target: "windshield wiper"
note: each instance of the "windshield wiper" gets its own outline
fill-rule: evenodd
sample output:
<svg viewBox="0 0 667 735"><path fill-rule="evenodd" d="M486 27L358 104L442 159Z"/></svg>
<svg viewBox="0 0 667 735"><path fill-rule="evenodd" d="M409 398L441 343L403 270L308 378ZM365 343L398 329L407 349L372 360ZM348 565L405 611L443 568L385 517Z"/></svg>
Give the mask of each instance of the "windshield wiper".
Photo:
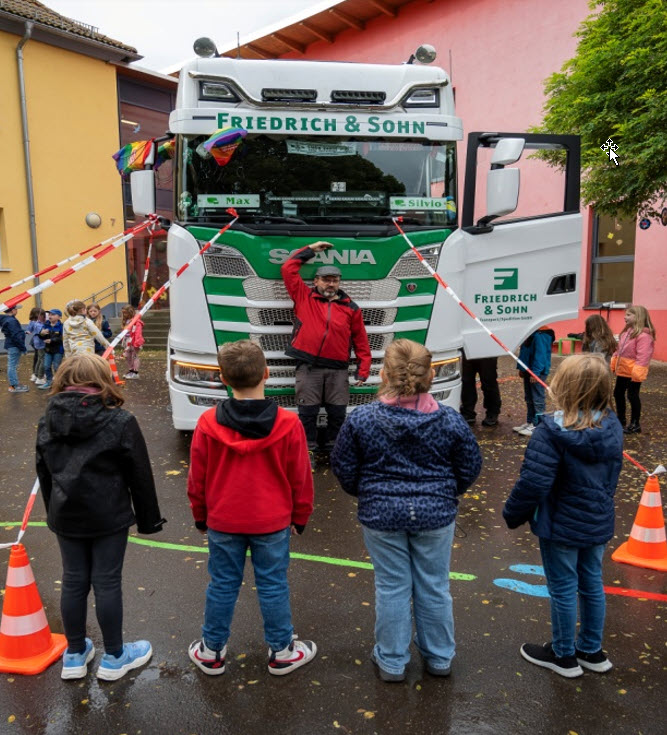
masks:
<svg viewBox="0 0 667 735"><path fill-rule="evenodd" d="M241 222L247 217L251 218L250 222L244 222L246 224L278 223L294 224L303 225L307 225L307 222L300 218L285 216L279 216L259 214L252 214L248 215L241 215Z"/></svg>

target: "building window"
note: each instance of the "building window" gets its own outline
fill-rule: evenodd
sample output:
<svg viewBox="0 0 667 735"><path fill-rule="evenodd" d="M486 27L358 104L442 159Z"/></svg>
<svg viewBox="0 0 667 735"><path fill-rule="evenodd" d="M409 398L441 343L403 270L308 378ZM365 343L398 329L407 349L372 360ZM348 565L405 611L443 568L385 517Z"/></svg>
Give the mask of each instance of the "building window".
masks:
<svg viewBox="0 0 667 735"><path fill-rule="evenodd" d="M636 225L636 221L602 214L594 218L590 305L595 306L610 302L625 303L632 303Z"/></svg>

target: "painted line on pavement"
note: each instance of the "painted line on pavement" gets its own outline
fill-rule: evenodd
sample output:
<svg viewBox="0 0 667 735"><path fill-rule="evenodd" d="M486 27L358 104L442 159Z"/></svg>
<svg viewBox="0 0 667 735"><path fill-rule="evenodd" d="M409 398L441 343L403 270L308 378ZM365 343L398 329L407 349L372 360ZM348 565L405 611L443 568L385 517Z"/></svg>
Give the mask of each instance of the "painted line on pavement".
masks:
<svg viewBox="0 0 667 735"><path fill-rule="evenodd" d="M295 552L290 552L290 558L352 568L372 570L372 563L338 558L312 555ZM208 547L177 544L150 540L130 535L128 539L130 543L154 548L208 554ZM450 572L450 579L461 581L472 581L477 579L476 575L456 572ZM0 522L0 527L9 527L20 525L15 522ZM46 527L46 522L30 522L28 526L39 527Z"/></svg>

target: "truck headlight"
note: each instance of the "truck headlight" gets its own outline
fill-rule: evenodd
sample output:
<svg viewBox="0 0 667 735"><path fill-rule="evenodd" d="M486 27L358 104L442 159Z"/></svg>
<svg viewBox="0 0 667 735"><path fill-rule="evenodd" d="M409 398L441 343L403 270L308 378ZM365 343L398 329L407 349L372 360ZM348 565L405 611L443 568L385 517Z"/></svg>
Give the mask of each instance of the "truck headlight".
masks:
<svg viewBox="0 0 667 735"><path fill-rule="evenodd" d="M432 366L435 372L434 381L445 380L451 381L459 377L460 370L459 365L459 357L433 362Z"/></svg>
<svg viewBox="0 0 667 735"><path fill-rule="evenodd" d="M221 380L218 366L207 365L177 360L172 360L171 365L172 378L176 382L208 388L222 389L224 386Z"/></svg>

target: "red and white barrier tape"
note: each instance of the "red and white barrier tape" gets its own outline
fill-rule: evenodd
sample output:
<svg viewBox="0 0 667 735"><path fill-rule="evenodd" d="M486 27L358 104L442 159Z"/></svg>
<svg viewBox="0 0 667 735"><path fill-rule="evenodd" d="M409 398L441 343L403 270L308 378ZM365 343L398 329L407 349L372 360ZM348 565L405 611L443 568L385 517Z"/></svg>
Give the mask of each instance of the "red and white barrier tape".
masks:
<svg viewBox="0 0 667 735"><path fill-rule="evenodd" d="M47 289L76 272L96 261L134 237L139 232L147 228L155 218L152 217L142 223L127 231L120 237L113 238L111 242L107 247L70 267L38 285L25 291L1 304L0 302L0 312L6 311L21 302Z"/></svg>
<svg viewBox="0 0 667 735"><path fill-rule="evenodd" d="M20 542L26 530L28 524L28 520L32 510L40 486L38 478L35 481L25 509L21 525L16 541L9 543L0 544L0 549L8 548Z"/></svg>
<svg viewBox="0 0 667 735"><path fill-rule="evenodd" d="M119 235L115 235L101 242L74 255L68 257L33 274L19 280L7 286L0 288L0 294L19 286L28 281L39 277L66 264L95 250L113 241ZM128 229L123 232L123 235L127 234L132 230Z"/></svg>
<svg viewBox="0 0 667 735"><path fill-rule="evenodd" d="M146 259L144 267L144 271L139 302L140 304L143 300L146 288L148 275L150 266L151 255L153 242L154 232L152 228L149 231L149 242Z"/></svg>
<svg viewBox="0 0 667 735"><path fill-rule="evenodd" d="M529 374L549 392L550 390L549 386L531 370L492 332L481 321L461 300L458 296L444 280L431 266L424 258L422 254L417 250L398 223L402 221L402 217L394 217L392 219L397 229L411 249L420 261L435 279L464 311L513 359L523 370ZM636 460L624 451L623 456L634 465L648 475L659 473L660 467L652 474Z"/></svg>
<svg viewBox="0 0 667 735"><path fill-rule="evenodd" d="M227 230L237 221L238 217L236 210L230 208L225 211L233 216L232 220L217 232L215 236L210 240L188 261L175 272L173 276L158 289L146 303L142 309L136 313L132 319L127 325L113 340L102 356L106 359L113 350L121 341L138 321L170 287L175 280L194 262L205 253L212 244Z"/></svg>

